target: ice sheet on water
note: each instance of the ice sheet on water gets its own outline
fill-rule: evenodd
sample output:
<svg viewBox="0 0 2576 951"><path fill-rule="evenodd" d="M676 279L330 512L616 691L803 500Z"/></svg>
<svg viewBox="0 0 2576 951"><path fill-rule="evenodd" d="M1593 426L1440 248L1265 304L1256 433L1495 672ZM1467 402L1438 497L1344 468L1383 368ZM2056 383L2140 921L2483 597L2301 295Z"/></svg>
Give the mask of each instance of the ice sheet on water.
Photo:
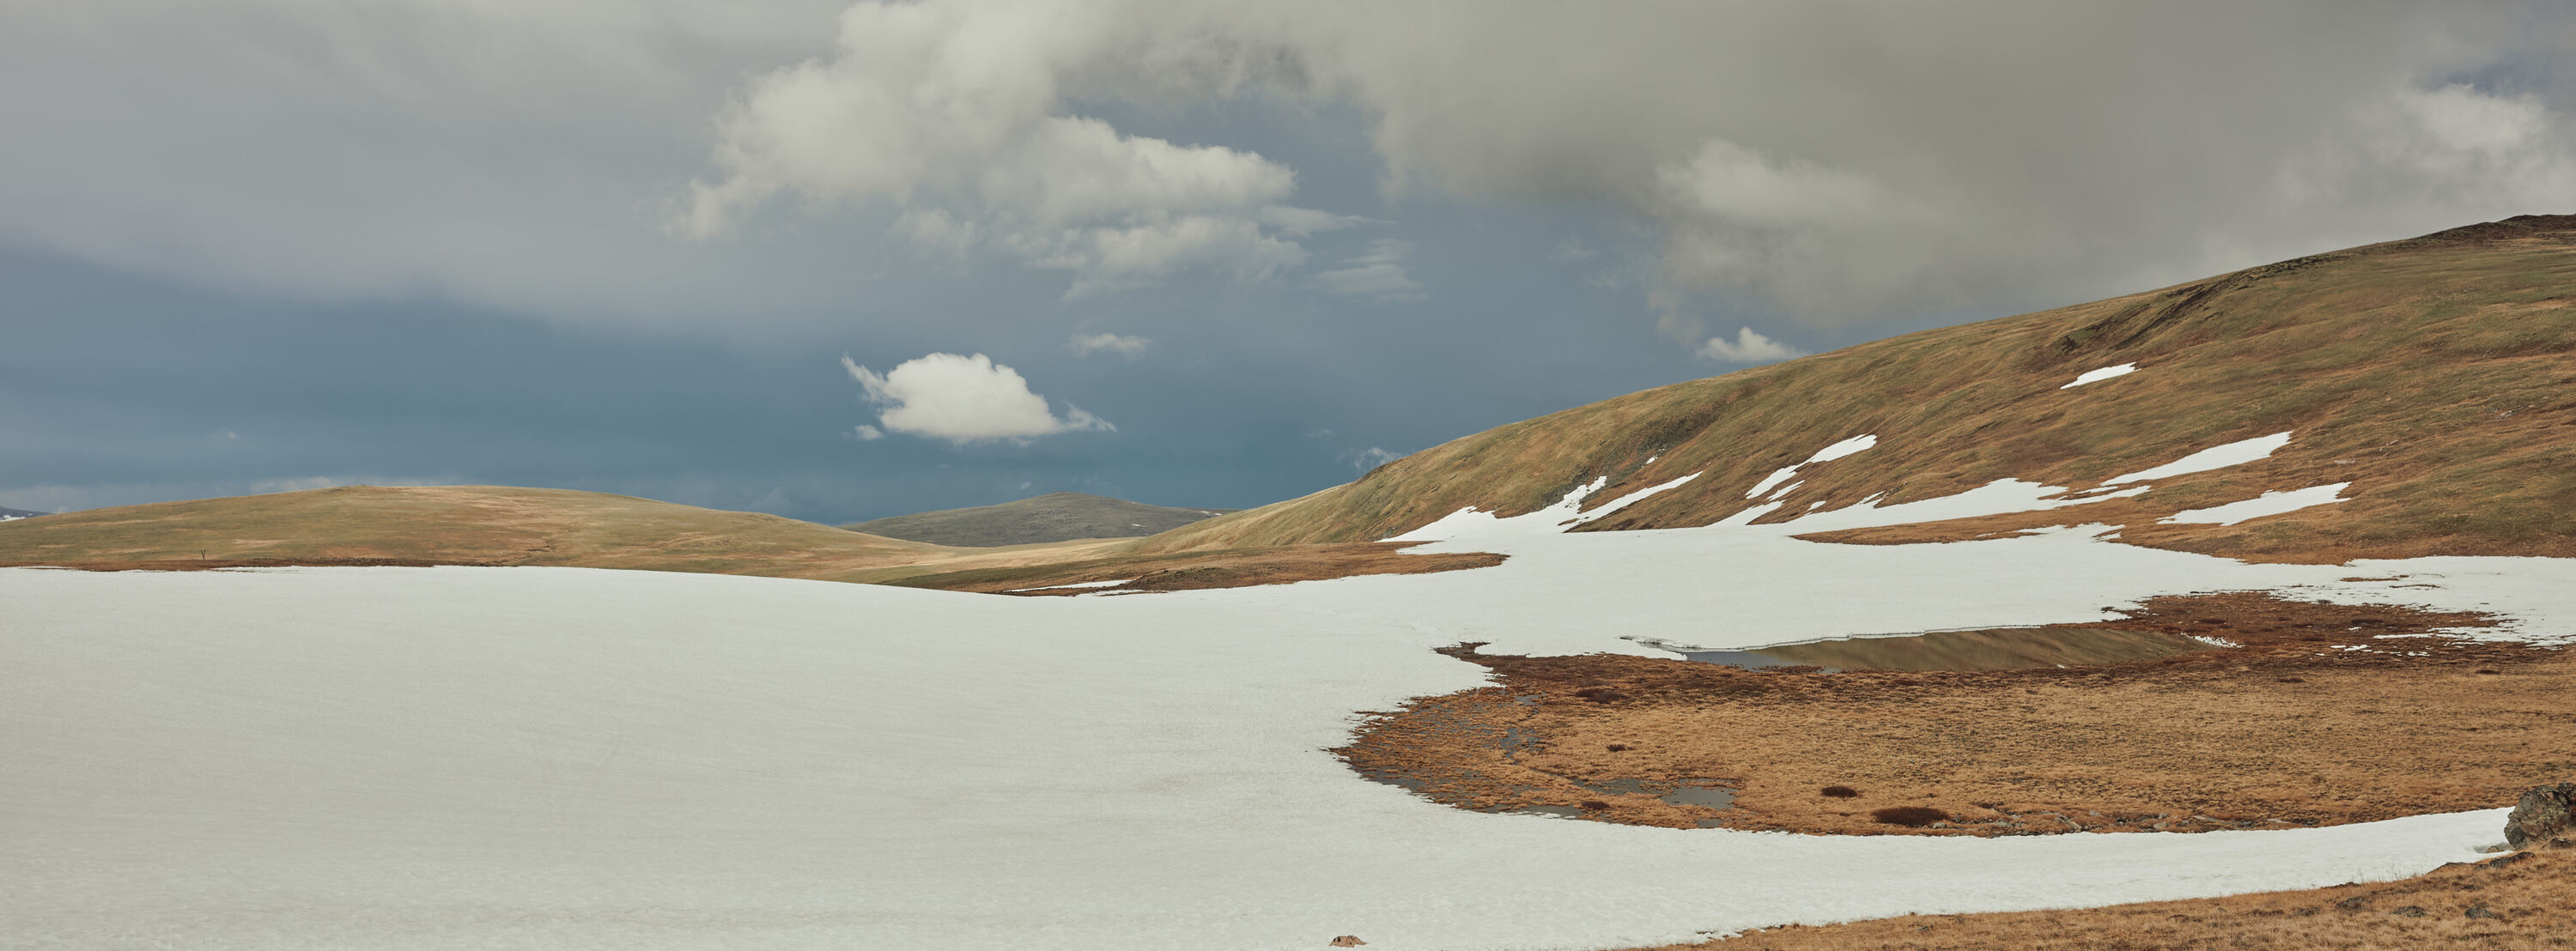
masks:
<svg viewBox="0 0 2576 951"><path fill-rule="evenodd" d="M1516 536L1513 559L1494 569L1103 600L1006 598L826 582L572 569L320 569L246 573L100 574L1 570L0 720L45 728L0 731L6 937L60 946L551 947L1311 947L1345 933L1387 948L1599 947L1688 940L1701 931L1899 914L2018 909L2175 898L2401 876L2467 857L2494 838L2502 810L2287 832L1971 839L1794 836L1569 822L1457 811L1354 776L1325 750L1345 743L1353 712L1484 684L1484 670L1431 652L1460 639L1540 635L1595 649L1649 617L1705 634L1714 623L1774 638L1813 629L2061 621L2156 592L2332 580L2343 568L2257 565L2052 536L1914 549L1812 544L1757 531L1692 530Z"/></svg>

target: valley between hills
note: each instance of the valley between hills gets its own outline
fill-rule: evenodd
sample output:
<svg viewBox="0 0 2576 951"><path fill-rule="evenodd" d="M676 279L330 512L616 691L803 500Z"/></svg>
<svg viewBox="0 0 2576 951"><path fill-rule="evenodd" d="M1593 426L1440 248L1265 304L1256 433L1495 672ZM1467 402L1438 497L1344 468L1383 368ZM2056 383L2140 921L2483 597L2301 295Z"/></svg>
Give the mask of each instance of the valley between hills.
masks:
<svg viewBox="0 0 2576 951"><path fill-rule="evenodd" d="M320 824L428 815L515 782L563 796L567 842L608 842L715 808L729 833L784 845L811 831L747 803L787 803L849 824L847 847L914 857L966 843L881 884L938 908L1006 865L1038 876L1113 865L1130 893L1209 917L1271 887L1295 902L1148 929L1137 946L1315 946L1344 931L1386 947L2541 947L2576 934L2567 852L2501 853L2503 812L2525 790L2576 776L2576 216L2528 216L2277 263L2141 294L1917 334L1625 396L1474 434L1395 460L1346 485L1247 511L1164 510L1153 535L1026 540L1032 523L1145 529L1150 508L943 513L850 526L1004 545L947 544L589 492L488 486L342 488L65 513L0 523L0 587L30 630L73 639L115 619L120 654L92 669L41 647L18 649L23 675L179 684L136 711L91 711L171 771L82 759L79 736L25 739L9 755L64 771L42 808L84 816L77 792L162 809L174 782L210 782L213 813L276 808L274 794L185 748L188 710L211 711L240 754L328 785L420 780L424 800L313 792ZM481 623L514 686L479 694L493 709L383 712L367 696L403 689L369 649L479 691L423 638ZM209 686L152 655L153 636L197 630L176 603L209 604L215 640L292 641L300 659ZM1148 899L1101 896L978 924L999 945L1117 934ZM1137 869L1206 848L1353 870L1343 885L1244 870L1242 883L1174 882ZM332 756L379 741L243 699L308 693L439 753ZM635 741L631 726L702 706L710 722L777 725L780 745L733 750L720 732ZM800 765L819 755L984 783L953 800ZM886 915L795 889L867 875L818 850L784 888L832 915ZM508 838L544 825L512 814L458 860L493 875L521 868ZM80 858L127 834L106 819L52 845L79 877L118 871ZM2030 654L2026 641L2106 635L2131 654ZM332 642L389 597L406 607L362 648ZM61 720L78 696L34 690L13 715ZM672 870L725 855L660 844L636 862ZM602 608L598 620L544 605L551 578ZM1898 640L1942 635L1965 647L1915 666ZM233 842L190 861L261 864L265 845ZM178 891L137 920L179 920L196 908ZM313 840L345 872L368 842ZM667 661L607 658L626 631ZM1560 893L1600 909L1554 916L1531 909ZM316 756L238 737L312 736ZM199 663L235 670L213 642L184 649ZM524 629L456 605L507 605ZM534 934L500 915L476 937ZM313 605L314 621L274 622L283 604ZM1749 667L1696 656L1777 652ZM360 940L399 922L351 919Z"/></svg>

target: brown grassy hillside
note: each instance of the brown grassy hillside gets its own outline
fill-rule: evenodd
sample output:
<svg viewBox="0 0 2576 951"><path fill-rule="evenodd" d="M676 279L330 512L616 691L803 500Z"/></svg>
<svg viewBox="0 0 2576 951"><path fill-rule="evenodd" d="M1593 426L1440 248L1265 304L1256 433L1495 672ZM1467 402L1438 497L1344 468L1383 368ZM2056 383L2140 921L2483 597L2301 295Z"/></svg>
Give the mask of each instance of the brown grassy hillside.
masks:
<svg viewBox="0 0 2576 951"><path fill-rule="evenodd" d="M1130 539L1097 539L996 547L961 548L892 539L764 514L713 510L624 496L566 490L487 486L351 487L99 509L0 523L0 565L57 565L103 570L178 570L285 565L530 565L700 572L995 591L1113 578L1140 578L1132 590L1222 587L1363 574L1436 570L1493 564L1500 556L1415 557L1376 545L1309 546L1129 557Z"/></svg>
<svg viewBox="0 0 2576 951"><path fill-rule="evenodd" d="M1804 470L1781 512L1850 505L1879 492L1889 504L1950 494L2006 477L2080 488L2219 444L2290 429L2293 442L2263 462L2159 481L2151 494L2115 505L2074 509L2024 522L2122 521L2129 542L2282 561L2454 553L2576 554L2576 216L2525 217L2259 267L2143 294L1882 340L1804 359L1641 392L1468 436L1394 462L1347 486L1181 528L1148 541L1147 552L1378 539L1412 529L1466 505L1512 515L1537 509L1597 475L1611 480L1596 502L1699 471L1701 478L1585 527L1586 531L1707 525L1749 506L1744 494L1766 475L1850 435L1877 434L1876 449ZM2346 502L2230 526L2156 526L2160 516L2250 498L2266 491L2350 481ZM2072 389L2059 388L2086 370L2135 361L2137 373ZM2013 526L1959 526L1961 535Z"/></svg>
<svg viewBox="0 0 2576 951"><path fill-rule="evenodd" d="M616 495L563 490L488 486L398 487L349 486L266 495L173 502L75 512L0 524L0 563L63 563L385 559L418 563L555 565L855 579L873 570L936 559L951 549L882 538L764 514L719 511Z"/></svg>

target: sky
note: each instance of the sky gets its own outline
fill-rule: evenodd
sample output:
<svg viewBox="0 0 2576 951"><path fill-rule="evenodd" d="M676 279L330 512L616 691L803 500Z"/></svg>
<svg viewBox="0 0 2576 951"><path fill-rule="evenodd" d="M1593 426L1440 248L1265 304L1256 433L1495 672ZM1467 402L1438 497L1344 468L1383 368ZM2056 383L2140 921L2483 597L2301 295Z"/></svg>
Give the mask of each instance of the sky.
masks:
<svg viewBox="0 0 2576 951"><path fill-rule="evenodd" d="M2519 214L2576 212L2576 13L2562 3L2341 1L2126 4L1336 2L469 0L100 0L0 7L0 506L49 511L348 484L516 484L598 490L837 523L1072 489L1176 506L1248 507L1312 492L1446 439L1599 399L1908 332L2148 289L2264 262Z"/></svg>

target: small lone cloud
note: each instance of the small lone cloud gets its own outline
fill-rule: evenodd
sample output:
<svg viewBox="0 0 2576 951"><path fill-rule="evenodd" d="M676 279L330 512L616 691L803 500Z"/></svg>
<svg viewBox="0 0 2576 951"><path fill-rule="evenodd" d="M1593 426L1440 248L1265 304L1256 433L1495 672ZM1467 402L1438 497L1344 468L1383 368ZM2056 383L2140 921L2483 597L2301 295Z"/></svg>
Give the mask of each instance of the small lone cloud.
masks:
<svg viewBox="0 0 2576 951"><path fill-rule="evenodd" d="M862 424L854 427L853 434L856 439L863 442L877 440L883 438L885 434L882 430L872 425Z"/></svg>
<svg viewBox="0 0 2576 951"><path fill-rule="evenodd" d="M1072 336L1068 345L1072 352L1079 357L1087 357L1095 353L1108 352L1132 359L1142 354L1151 344L1150 339L1138 336L1109 333L1077 333Z"/></svg>
<svg viewBox="0 0 2576 951"><path fill-rule="evenodd" d="M237 432L230 428L225 428L220 431L220 436L223 440L230 441L236 441L242 438Z"/></svg>
<svg viewBox="0 0 2576 951"><path fill-rule="evenodd" d="M1315 274L1311 280L1316 287L1330 294L1367 299L1381 303L1425 298L1423 286L1408 275L1403 264L1414 248L1411 243L1395 239L1379 239L1371 242L1363 253L1339 262L1340 267Z"/></svg>
<svg viewBox="0 0 2576 951"><path fill-rule="evenodd" d="M1033 392L1020 374L980 353L969 356L936 352L903 363L880 375L845 355L840 359L846 371L865 388L869 402L883 408L877 420L883 431L864 425L853 431L864 441L870 431L906 433L947 440L959 445L980 441L1024 440L1038 436L1077 430L1115 431L1113 424L1068 403L1063 418L1055 417L1044 397Z"/></svg>
<svg viewBox="0 0 2576 951"><path fill-rule="evenodd" d="M1730 341L1723 336L1711 337L1698 351L1699 355L1716 361L1736 363L1768 363L1806 356L1806 352L1767 337L1747 327L1742 327L1734 340Z"/></svg>
<svg viewBox="0 0 2576 951"><path fill-rule="evenodd" d="M1364 474L1386 464L1410 454L1386 450L1381 447L1372 446L1368 448L1354 451L1344 454L1343 458L1351 462L1355 469Z"/></svg>

